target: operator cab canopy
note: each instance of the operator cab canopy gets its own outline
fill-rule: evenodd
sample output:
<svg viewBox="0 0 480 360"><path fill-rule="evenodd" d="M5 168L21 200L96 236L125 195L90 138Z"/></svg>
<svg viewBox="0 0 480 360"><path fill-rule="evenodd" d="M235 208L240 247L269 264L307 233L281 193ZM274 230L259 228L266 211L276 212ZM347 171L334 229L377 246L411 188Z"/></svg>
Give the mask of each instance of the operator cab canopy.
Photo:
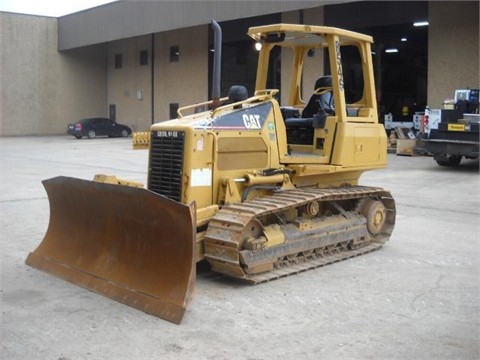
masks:
<svg viewBox="0 0 480 360"><path fill-rule="evenodd" d="M376 102L373 84L373 76L369 68L371 64L371 52L370 47L373 42L372 36L332 27L291 24L276 24L249 28L248 35L261 45L257 71L256 90L264 90L267 85L267 77L271 72L269 68L272 50L278 46L282 49L282 75L287 75L288 61L284 62L288 57L289 51L292 57L290 73L291 78L284 83L282 89L290 92L285 95L283 106L305 107L306 102L302 98L301 87L302 81L306 82L306 89L310 90L317 79L327 73L323 68L323 58L328 59L329 71L332 76L334 100L337 108L347 108L347 103L352 104L357 108L372 108ZM354 73L355 80L344 79L344 73L345 59L342 60L342 54L350 62L356 62L348 65L349 73ZM318 52L321 56L314 60L310 60L317 51L327 49L326 53ZM346 114L338 114L342 119ZM284 55L283 50L289 50Z"/></svg>
<svg viewBox="0 0 480 360"><path fill-rule="evenodd" d="M278 43L283 42L282 46L306 46L310 48L315 47L319 47L320 45L327 46L327 42L323 40L327 35L338 35L341 39L341 43L347 41L358 40L373 43L373 40L371 36L333 27L318 26L289 24L276 24L264 26L251 27L248 32L249 36L259 43Z"/></svg>

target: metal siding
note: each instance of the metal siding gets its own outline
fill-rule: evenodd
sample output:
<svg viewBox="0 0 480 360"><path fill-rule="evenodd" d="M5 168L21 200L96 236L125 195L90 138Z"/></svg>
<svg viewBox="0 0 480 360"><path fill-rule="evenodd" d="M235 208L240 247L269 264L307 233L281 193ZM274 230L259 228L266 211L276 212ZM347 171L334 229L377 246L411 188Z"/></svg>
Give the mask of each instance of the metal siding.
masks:
<svg viewBox="0 0 480 360"><path fill-rule="evenodd" d="M413 16L420 20L428 19L428 1L367 1L360 4L360 2L337 6L325 6L325 25L347 29L358 28L367 26L371 27L410 23Z"/></svg>
<svg viewBox="0 0 480 360"><path fill-rule="evenodd" d="M126 38L210 23L212 18L222 21L309 8L322 6L346 1L325 0L307 1L225 1L210 1L199 0L195 1L119 1L84 11L64 16L58 19L58 47L59 51Z"/></svg>

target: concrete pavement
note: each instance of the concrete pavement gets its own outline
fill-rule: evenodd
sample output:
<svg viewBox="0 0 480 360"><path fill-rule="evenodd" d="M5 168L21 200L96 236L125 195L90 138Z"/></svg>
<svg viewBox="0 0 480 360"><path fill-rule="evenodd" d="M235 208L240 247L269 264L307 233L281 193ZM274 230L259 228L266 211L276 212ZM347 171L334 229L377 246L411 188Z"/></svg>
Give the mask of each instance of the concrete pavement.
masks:
<svg viewBox="0 0 480 360"><path fill-rule="evenodd" d="M254 287L210 272L203 265L198 268L196 294L180 326L172 324L24 265L25 257L37 247L46 231L49 215L48 201L40 180L60 175L91 179L95 173L115 174L124 178L146 182L147 150L132 150L131 139L111 139L79 140L65 136L0 138L0 221L1 281L0 356L4 359L319 359L480 359L480 264L480 202L478 161L464 161L458 169L441 168L429 157L401 157L389 153L389 164L386 169L364 173L361 184L383 187L391 191L397 203L397 220L392 239L380 251Z"/></svg>

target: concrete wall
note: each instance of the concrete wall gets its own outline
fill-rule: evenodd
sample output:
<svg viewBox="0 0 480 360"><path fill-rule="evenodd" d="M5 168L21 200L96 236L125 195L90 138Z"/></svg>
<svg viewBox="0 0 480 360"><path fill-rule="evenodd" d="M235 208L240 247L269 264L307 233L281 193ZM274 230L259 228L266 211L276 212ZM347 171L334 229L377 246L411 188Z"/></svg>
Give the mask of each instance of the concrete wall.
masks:
<svg viewBox="0 0 480 360"><path fill-rule="evenodd" d="M197 26L209 24L212 18L219 22L284 12L299 9L307 9L321 5L345 2L345 0L297 0L293 1L283 0L274 1L268 0L245 1L205 0L184 0L180 1L118 1L94 8L61 17L59 21L60 34L59 43L59 49L64 50L88 45L157 33L176 30L191 26Z"/></svg>
<svg viewBox="0 0 480 360"><path fill-rule="evenodd" d="M0 12L0 136L55 134L65 133L67 124L84 117L106 114L106 90L105 51L102 45L91 46L65 53L57 53L57 19L53 18L14 14Z"/></svg>
<svg viewBox="0 0 480 360"><path fill-rule="evenodd" d="M170 103L178 103L180 107L208 100L208 25L201 26L154 34L154 43L152 52L152 35L148 35L111 42L107 44L108 92L108 105L116 105L116 118L118 122L131 126L138 131L148 130L152 123L170 119ZM170 62L170 46L179 46L179 61ZM141 50L147 50L149 55L148 65L140 66L140 54ZM115 54L122 54L122 69L115 69ZM153 93L154 101L153 118L152 115L152 70L154 84ZM152 57L154 62L152 67Z"/></svg>
<svg viewBox="0 0 480 360"><path fill-rule="evenodd" d="M154 73L155 102L154 117L156 122L170 119L169 104L174 103L178 103L180 107L209 100L208 87L208 58L209 54L208 41L208 34L209 30L208 25L201 25L199 26L161 33L155 35L155 75ZM170 46L179 46L179 61L175 62L170 62Z"/></svg>
<svg viewBox="0 0 480 360"><path fill-rule="evenodd" d="M151 36L147 35L145 36L115 41L107 44L107 93L108 105L115 105L116 109L116 118L117 122L130 126L135 130L143 131L148 129L151 123L151 100L152 102L151 81L152 57ZM140 65L140 52L144 50L148 51L148 65ZM122 67L117 69L115 66L115 55L122 55Z"/></svg>
<svg viewBox="0 0 480 360"><path fill-rule="evenodd" d="M429 2L429 34L428 45L429 49L428 70L428 105L433 108L439 108L446 98L453 98L455 89L476 88L480 87L479 60L479 2L458 2L454 1L448 2L440 1L438 2Z"/></svg>

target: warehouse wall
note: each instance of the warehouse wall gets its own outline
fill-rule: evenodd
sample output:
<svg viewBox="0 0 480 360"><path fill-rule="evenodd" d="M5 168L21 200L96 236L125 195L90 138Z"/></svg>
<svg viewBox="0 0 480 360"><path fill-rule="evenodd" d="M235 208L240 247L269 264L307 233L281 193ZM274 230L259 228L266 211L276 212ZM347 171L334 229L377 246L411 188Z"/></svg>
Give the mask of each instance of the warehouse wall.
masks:
<svg viewBox="0 0 480 360"><path fill-rule="evenodd" d="M94 44L149 34L175 30L191 26L196 26L209 24L213 18L219 22L284 12L296 9L317 7L320 3L327 4L342 3L346 0L308 0L282 1L260 0L247 2L215 0L204 1L192 0L183 0L181 1L140 1L119 1L61 17L59 21L60 34L59 43L59 49L64 50Z"/></svg>
<svg viewBox="0 0 480 360"><path fill-rule="evenodd" d="M208 24L169 32L153 34L154 41L152 50L152 34L148 35L111 42L107 44L108 92L108 104L116 106L116 118L118 122L131 126L137 131L143 131L148 130L152 123L152 118L154 122L162 121L170 119L170 104L179 104L179 107L208 100L207 86L208 82ZM170 61L170 49L178 45L179 53L178 61ZM140 65L140 51L148 50L148 65ZM115 55L122 55L122 68L115 68ZM154 85L153 89L154 107L152 116L152 70Z"/></svg>
<svg viewBox="0 0 480 360"><path fill-rule="evenodd" d="M154 118L156 122L170 119L170 104L179 104L180 107L209 100L208 87L208 58L209 54L208 43L208 35L209 29L208 25L201 25L182 29L155 34L155 71L154 78L155 100ZM170 61L170 49L178 45L179 53L178 61Z"/></svg>
<svg viewBox="0 0 480 360"><path fill-rule="evenodd" d="M429 3L429 40L428 79L428 105L433 108L440 108L445 98L453 98L455 89L478 88L480 84L479 63L479 2L434 1Z"/></svg>
<svg viewBox="0 0 480 360"><path fill-rule="evenodd" d="M114 105L116 109L116 122L130 126L135 130L143 131L148 129L151 123L151 78L152 60L151 35L147 35L141 37L131 38L112 42L107 44L107 90L108 106ZM146 65L140 65L140 51L147 51L148 55ZM115 68L115 56L121 56L122 63L120 68Z"/></svg>
<svg viewBox="0 0 480 360"><path fill-rule="evenodd" d="M104 63L105 53L104 46L100 45L92 46L64 53L57 53L57 19L53 18L23 15L0 12L0 85L0 136L55 134L65 133L67 123L82 117L106 114L106 75Z"/></svg>
<svg viewBox="0 0 480 360"><path fill-rule="evenodd" d="M208 47L209 25L202 25L154 34L153 49L151 34L59 52L57 50L57 19L0 12L0 121L0 136L43 134L63 134L67 124L81 118L93 116L108 116L109 105L116 105L117 121L133 126L137 130L147 130L153 120L162 121L170 118L169 104L176 103L182 106L207 100L209 96L208 81ZM479 87L479 2L430 1L428 5L430 22L429 35L428 104L432 107L439 107L445 98L453 97L455 89ZM281 21L286 22L323 25L324 21L324 7L316 7L301 12L297 10L283 13ZM315 56L312 63L306 64L307 74L304 78L303 94L305 99L309 98L317 67L324 62ZM179 46L179 62L170 62L170 46ZM123 53L123 69L114 69L114 59L116 53ZM287 96L286 91L289 81L283 67L281 97ZM140 50L148 50L148 63L145 67L139 64ZM155 108L152 110L152 95L155 98ZM154 66L152 94L152 58Z"/></svg>

